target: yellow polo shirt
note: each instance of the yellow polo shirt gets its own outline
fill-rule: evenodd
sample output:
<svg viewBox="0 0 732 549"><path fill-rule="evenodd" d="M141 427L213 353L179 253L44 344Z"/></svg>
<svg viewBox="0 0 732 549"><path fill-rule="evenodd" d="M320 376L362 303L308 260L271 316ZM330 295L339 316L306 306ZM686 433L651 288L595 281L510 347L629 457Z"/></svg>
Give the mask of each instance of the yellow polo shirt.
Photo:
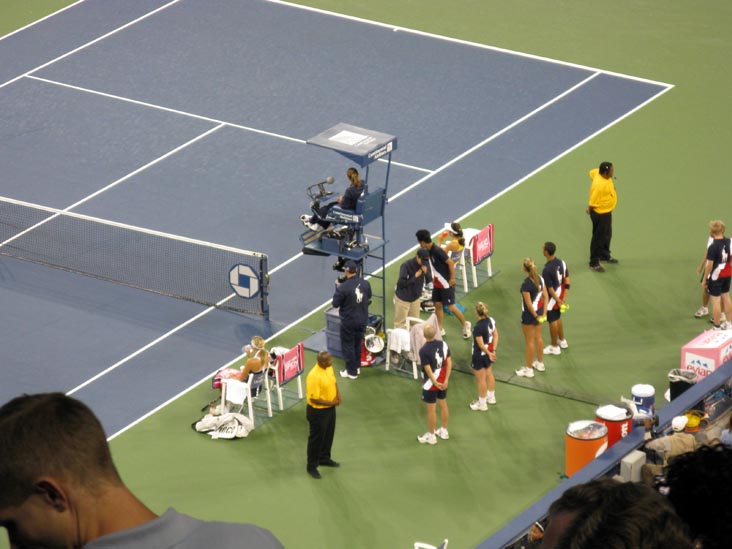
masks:
<svg viewBox="0 0 732 549"><path fill-rule="evenodd" d="M613 211L617 204L617 196L612 178L606 178L599 174L599 168L590 170L589 175L592 182L591 184L589 200L589 207L599 214L604 214Z"/></svg>
<svg viewBox="0 0 732 549"><path fill-rule="evenodd" d="M328 406L324 406L312 403L312 399L334 401L337 394L337 388L335 374L332 366L324 369L316 364L307 375L306 380L306 393L307 403L314 408L328 408Z"/></svg>

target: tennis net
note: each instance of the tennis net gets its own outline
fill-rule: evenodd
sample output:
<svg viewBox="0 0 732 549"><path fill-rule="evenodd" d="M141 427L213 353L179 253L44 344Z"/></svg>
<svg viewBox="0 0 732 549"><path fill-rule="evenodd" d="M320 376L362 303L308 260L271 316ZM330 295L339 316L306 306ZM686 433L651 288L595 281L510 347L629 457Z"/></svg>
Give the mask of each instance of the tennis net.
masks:
<svg viewBox="0 0 732 549"><path fill-rule="evenodd" d="M157 293L206 305L269 317L267 255L260 253L247 251L112 222L93 217L0 197L0 254L94 277Z"/></svg>

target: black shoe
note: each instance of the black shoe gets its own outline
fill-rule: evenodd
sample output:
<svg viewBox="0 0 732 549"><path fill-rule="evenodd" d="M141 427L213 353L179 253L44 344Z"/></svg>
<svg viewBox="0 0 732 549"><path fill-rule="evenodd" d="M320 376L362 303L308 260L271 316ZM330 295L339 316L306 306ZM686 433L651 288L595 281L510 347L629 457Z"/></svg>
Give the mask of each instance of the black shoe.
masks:
<svg viewBox="0 0 732 549"><path fill-rule="evenodd" d="M605 262L611 264L616 264L620 262L616 259L612 257L610 257L605 259L600 259L601 262Z"/></svg>
<svg viewBox="0 0 732 549"><path fill-rule="evenodd" d="M338 271L343 272L346 260L342 258L340 258L333 264L332 269Z"/></svg>
<svg viewBox="0 0 732 549"><path fill-rule="evenodd" d="M605 272L605 270L602 266L598 264L599 265L589 265L589 268L594 271L597 272Z"/></svg>
<svg viewBox="0 0 732 549"><path fill-rule="evenodd" d="M332 467L340 467L340 463L330 459L327 460L321 461L319 462L319 466Z"/></svg>
<svg viewBox="0 0 732 549"><path fill-rule="evenodd" d="M312 478L316 479L320 479L322 478L321 475L317 469L308 469L307 472Z"/></svg>

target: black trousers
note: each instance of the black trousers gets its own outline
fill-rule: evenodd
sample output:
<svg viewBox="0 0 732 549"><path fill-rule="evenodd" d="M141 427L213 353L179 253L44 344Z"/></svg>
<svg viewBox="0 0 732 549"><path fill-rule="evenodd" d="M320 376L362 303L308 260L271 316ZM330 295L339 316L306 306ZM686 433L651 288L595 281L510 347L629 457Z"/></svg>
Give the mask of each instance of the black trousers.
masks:
<svg viewBox="0 0 732 549"><path fill-rule="evenodd" d="M340 327L341 349L346 368L350 375L358 375L358 369L360 368L362 347L365 331L365 326L342 322Z"/></svg>
<svg viewBox="0 0 732 549"><path fill-rule="evenodd" d="M336 420L336 407L324 408L315 408L309 405L306 407L306 415L309 425L309 433L307 449L307 470L316 470L320 462L331 460L331 449L335 432Z"/></svg>
<svg viewBox="0 0 732 549"><path fill-rule="evenodd" d="M590 247L590 260L589 265L594 266L599 265L600 260L605 260L611 258L610 246L612 235L612 212L600 214L591 209L590 214L592 222L592 237Z"/></svg>

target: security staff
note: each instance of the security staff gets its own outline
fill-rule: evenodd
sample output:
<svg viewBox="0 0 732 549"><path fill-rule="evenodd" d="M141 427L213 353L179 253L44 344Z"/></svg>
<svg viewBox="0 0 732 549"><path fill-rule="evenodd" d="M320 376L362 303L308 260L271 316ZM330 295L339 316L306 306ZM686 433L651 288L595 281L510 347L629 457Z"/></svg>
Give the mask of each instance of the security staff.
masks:
<svg viewBox="0 0 732 549"><path fill-rule="evenodd" d="M306 378L306 386L307 404L306 415L309 425L309 434L307 448L307 471L310 476L316 479L321 479L317 466L337 467L341 465L331 458L331 449L334 437L336 422L336 407L341 404L341 398L332 366L332 355L325 350L318 353L316 366L309 372Z"/></svg>
<svg viewBox="0 0 732 549"><path fill-rule="evenodd" d="M601 261L614 264L619 262L611 255L610 246L612 235L612 212L617 204L617 196L613 180L614 168L612 162L602 162L598 168L590 170L589 176L592 181L590 191L589 202L585 212L590 216L592 223L592 236L590 248L590 254L589 269L598 272L604 272L604 268L600 265Z"/></svg>

